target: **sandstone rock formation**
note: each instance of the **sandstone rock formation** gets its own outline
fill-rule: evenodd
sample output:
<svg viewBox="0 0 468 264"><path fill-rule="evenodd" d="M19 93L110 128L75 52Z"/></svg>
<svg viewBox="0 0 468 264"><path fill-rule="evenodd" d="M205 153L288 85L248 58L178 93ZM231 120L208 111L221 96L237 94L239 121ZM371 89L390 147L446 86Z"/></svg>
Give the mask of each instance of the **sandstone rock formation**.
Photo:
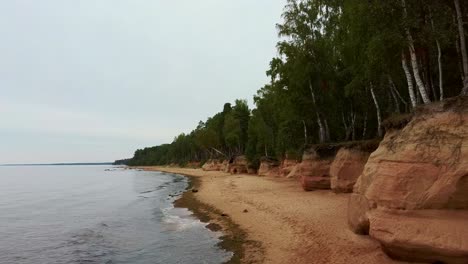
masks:
<svg viewBox="0 0 468 264"><path fill-rule="evenodd" d="M200 162L188 162L185 166L185 167L190 168L200 168L201 164Z"/></svg>
<svg viewBox="0 0 468 264"><path fill-rule="evenodd" d="M394 258L415 261L457 263L468 263L468 97L460 97L419 108L410 122L400 130L389 130L377 150L371 154L362 174L354 187L354 192L350 198L348 212L348 223L355 233L368 234L379 241L385 251Z"/></svg>
<svg viewBox="0 0 468 264"><path fill-rule="evenodd" d="M262 158L260 162L260 166L258 170L258 175L261 176L266 176L275 177L279 176L280 166L278 161L272 159L266 158Z"/></svg>
<svg viewBox="0 0 468 264"><path fill-rule="evenodd" d="M283 177L287 177L296 167L298 164L298 160L288 159L287 158L283 160L283 161L280 168L279 175Z"/></svg>
<svg viewBox="0 0 468 264"><path fill-rule="evenodd" d="M229 164L228 168L228 172L232 174L237 174L248 173L248 162L246 157L244 156L238 156L233 159L232 163Z"/></svg>
<svg viewBox="0 0 468 264"><path fill-rule="evenodd" d="M225 167L227 162L215 159L209 159L202 167L202 169L205 171L223 171Z"/></svg>
<svg viewBox="0 0 468 264"><path fill-rule="evenodd" d="M340 192L352 192L354 184L362 172L366 163L370 153L362 151L358 149L348 148L341 148L338 152L332 164L330 169L331 183L331 189L335 192L339 193Z"/></svg>
<svg viewBox="0 0 468 264"><path fill-rule="evenodd" d="M329 176L330 165L332 161L331 159L326 159L320 158L316 151L312 149L308 149L310 150L305 151L303 155L302 162L298 165L294 173L300 176L300 181L302 186L305 191L310 191L318 189L330 189L330 174Z"/></svg>

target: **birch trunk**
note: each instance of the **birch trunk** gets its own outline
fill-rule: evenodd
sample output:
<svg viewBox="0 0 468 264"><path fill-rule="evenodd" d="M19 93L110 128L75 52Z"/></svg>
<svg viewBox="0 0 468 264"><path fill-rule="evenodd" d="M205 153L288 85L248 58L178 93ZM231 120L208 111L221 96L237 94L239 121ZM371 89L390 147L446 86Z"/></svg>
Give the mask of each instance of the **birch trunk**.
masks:
<svg viewBox="0 0 468 264"><path fill-rule="evenodd" d="M326 118L324 118L325 130L325 141L330 141L330 133L328 123Z"/></svg>
<svg viewBox="0 0 468 264"><path fill-rule="evenodd" d="M401 95L396 87L396 86L392 79L390 75L388 75L388 78L391 89L393 89L394 93L395 93L404 105L405 107L405 112L409 111L408 110L408 106L406 101Z"/></svg>
<svg viewBox="0 0 468 264"><path fill-rule="evenodd" d="M410 42L409 47L410 55L411 59L411 63L416 84L418 88L422 100L424 104L427 104L431 102L428 96L426 87L422 79L419 71L419 67L412 37L409 35L410 36L408 40Z"/></svg>
<svg viewBox="0 0 468 264"><path fill-rule="evenodd" d="M319 114L318 109L316 104L315 95L311 82L309 80L309 86L311 93L312 100L316 111L315 110L316 114L317 122L319 126L319 139L320 143L326 142L325 141L325 129Z"/></svg>
<svg viewBox="0 0 468 264"><path fill-rule="evenodd" d="M436 37L436 43L438 58L438 67L439 87L439 100L442 101L444 97L443 82L442 60L442 55L440 43L438 39ZM432 16L432 12L430 16L432 30L435 34L435 29L433 20ZM435 99L435 95L434 93L434 97Z"/></svg>
<svg viewBox="0 0 468 264"><path fill-rule="evenodd" d="M457 56L458 69L459 71L462 83L464 82L464 77L462 64L461 57L461 53L459 43L459 41L458 34L455 39L455 45ZM453 23L456 24L457 24L457 19L455 15L453 17Z"/></svg>
<svg viewBox="0 0 468 264"><path fill-rule="evenodd" d="M382 120L381 116L380 107L375 94L373 85L371 82L371 87L370 89L371 93L376 109L378 125L378 136L381 137L382 137L382 129L381 124Z"/></svg>
<svg viewBox="0 0 468 264"><path fill-rule="evenodd" d="M427 90L421 77L419 68L418 61L414 45L414 40L411 34L410 30L408 26L405 26L405 31L408 42L408 46L410 54L411 59L411 63L415 80L417 86L424 104L430 103L431 102L427 94ZM405 0L402 0L404 20L405 19L406 21L407 15L406 3Z"/></svg>
<svg viewBox="0 0 468 264"><path fill-rule="evenodd" d="M366 136L367 128L367 110L365 113L363 124L363 128L362 139L364 140Z"/></svg>
<svg viewBox="0 0 468 264"><path fill-rule="evenodd" d="M412 76L407 64L406 58L404 52L402 52L402 66L403 70L404 70L408 85L408 89L412 107L414 108L417 106L417 102L416 95L414 91L414 88Z"/></svg>
<svg viewBox="0 0 468 264"><path fill-rule="evenodd" d="M392 87L390 87L390 92L394 102L394 107L395 107L394 111L397 113L400 113L400 108L399 101Z"/></svg>
<svg viewBox="0 0 468 264"><path fill-rule="evenodd" d="M304 120L302 120L304 128L304 146L307 146L308 141L307 134L307 129L306 124Z"/></svg>
<svg viewBox="0 0 468 264"><path fill-rule="evenodd" d="M342 120L345 130L345 141L348 141L349 137L349 130L345 117L344 112L342 112Z"/></svg>
<svg viewBox="0 0 468 264"><path fill-rule="evenodd" d="M468 95L468 58L466 45L465 36L464 30L462 13L460 5L459 0L454 0L455 7L457 15L458 28L460 41L460 49L462 57L463 72L463 76L464 86L462 90L462 95Z"/></svg>
<svg viewBox="0 0 468 264"><path fill-rule="evenodd" d="M440 44L438 40L436 40L437 49L438 53L438 59L439 83L439 89L440 96L439 98L441 102L444 98L443 79L442 60L442 56Z"/></svg>

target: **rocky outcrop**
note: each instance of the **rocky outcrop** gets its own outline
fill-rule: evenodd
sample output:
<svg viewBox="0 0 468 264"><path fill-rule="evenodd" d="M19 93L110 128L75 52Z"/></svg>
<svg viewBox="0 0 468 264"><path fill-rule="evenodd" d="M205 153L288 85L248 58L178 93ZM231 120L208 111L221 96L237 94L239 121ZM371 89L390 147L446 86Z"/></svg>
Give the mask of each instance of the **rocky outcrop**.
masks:
<svg viewBox="0 0 468 264"><path fill-rule="evenodd" d="M278 161L273 159L267 158L262 158L260 162L260 165L258 171L258 175L261 176L266 176L275 177L279 176L280 169L280 165Z"/></svg>
<svg viewBox="0 0 468 264"><path fill-rule="evenodd" d="M293 172L298 164L298 162L297 160L289 159L285 158L282 163L279 171L279 175L283 177L287 177L291 172Z"/></svg>
<svg viewBox="0 0 468 264"><path fill-rule="evenodd" d="M222 171L224 170L227 163L227 161L223 161L215 159L209 159L202 167L202 169L205 171Z"/></svg>
<svg viewBox="0 0 468 264"><path fill-rule="evenodd" d="M468 263L468 210L468 97L449 100L420 108L409 123L400 130L389 130L386 134L378 149L370 156L350 198L348 212L348 221L351 228L355 233L368 234L379 241L385 251L394 258L415 261L457 263Z"/></svg>
<svg viewBox="0 0 468 264"><path fill-rule="evenodd" d="M388 255L396 259L432 263L436 262L449 263L457 263L464 264L468 263L468 222L468 211L464 210L375 210L369 215L370 227L370 235L381 243L384 250Z"/></svg>
<svg viewBox="0 0 468 264"><path fill-rule="evenodd" d="M247 173L253 175L257 174L257 170L254 168L249 166L247 169Z"/></svg>
<svg viewBox="0 0 468 264"><path fill-rule="evenodd" d="M303 156L302 161L294 172L295 175L299 175L302 188L306 191L310 191L318 189L330 189L330 176L329 171L332 160L320 158L316 151L313 149L309 149L304 152Z"/></svg>
<svg viewBox="0 0 468 264"><path fill-rule="evenodd" d="M200 168L201 164L200 162L195 162L196 161L192 162L188 162L185 166L187 168Z"/></svg>
<svg viewBox="0 0 468 264"><path fill-rule="evenodd" d="M352 192L354 185L361 174L363 170L368 158L370 154L369 152L362 151L358 149L348 148L341 148L338 152L332 164L330 169L331 183L331 189L335 192L339 193L343 193Z"/></svg>
<svg viewBox="0 0 468 264"><path fill-rule="evenodd" d="M232 163L229 164L228 168L228 172L232 174L239 174L248 173L248 162L246 157L244 156L238 156L233 159Z"/></svg>

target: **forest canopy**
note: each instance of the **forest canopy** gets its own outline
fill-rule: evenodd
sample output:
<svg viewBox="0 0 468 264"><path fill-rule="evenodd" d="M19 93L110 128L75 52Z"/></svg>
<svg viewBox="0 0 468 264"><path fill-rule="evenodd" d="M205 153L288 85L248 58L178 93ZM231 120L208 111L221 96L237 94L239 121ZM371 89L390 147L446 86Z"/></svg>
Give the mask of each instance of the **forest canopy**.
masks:
<svg viewBox="0 0 468 264"><path fill-rule="evenodd" d="M391 116L412 112L417 106L459 95L468 95L468 60L466 40L468 17L468 2L457 0L432 1L414 0L389 1L335 0L288 0L282 15L282 21L276 25L278 33L277 56L272 58L266 73L270 81L258 90L254 97L255 109L249 109L246 100L236 100L233 104L225 103L221 111L204 121L188 134L180 134L169 144L137 150L133 158L125 162L129 165L162 165L175 163L181 165L193 161L202 162L211 158L228 158L238 155L246 155L252 164L258 164L259 159L264 156L281 159L286 156L299 155L308 144L362 140L378 138L383 135L382 121Z"/></svg>

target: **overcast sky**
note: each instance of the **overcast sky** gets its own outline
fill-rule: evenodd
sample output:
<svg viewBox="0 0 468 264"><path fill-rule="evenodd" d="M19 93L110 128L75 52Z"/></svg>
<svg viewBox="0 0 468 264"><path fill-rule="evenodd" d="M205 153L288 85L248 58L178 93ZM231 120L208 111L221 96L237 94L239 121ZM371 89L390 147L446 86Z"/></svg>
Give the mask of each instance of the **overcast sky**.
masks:
<svg viewBox="0 0 468 264"><path fill-rule="evenodd" d="M275 47L277 39L275 24L279 22L285 0L40 0L0 0L0 163L85 162L110 161L120 158L131 157L136 149L170 142L178 133L191 131L198 122L221 110L225 102L231 102L238 98L248 99L251 105L253 94L268 80L265 75L270 59L276 54Z"/></svg>

